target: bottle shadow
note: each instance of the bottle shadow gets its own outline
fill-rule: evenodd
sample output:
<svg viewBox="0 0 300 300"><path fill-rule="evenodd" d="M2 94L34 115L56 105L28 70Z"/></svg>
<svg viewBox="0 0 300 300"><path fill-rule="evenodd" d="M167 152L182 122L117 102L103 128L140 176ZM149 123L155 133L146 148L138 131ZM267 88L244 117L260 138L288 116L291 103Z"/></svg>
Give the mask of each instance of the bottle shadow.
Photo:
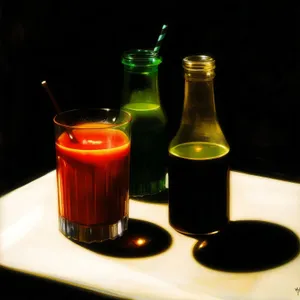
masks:
<svg viewBox="0 0 300 300"><path fill-rule="evenodd" d="M128 229L123 236L114 240L110 240L99 243L86 244L82 243L76 243L96 253L112 257L125 258L136 258L147 257L157 255L167 250L172 245L172 237L168 232L156 224L137 219L129 219Z"/></svg>
<svg viewBox="0 0 300 300"><path fill-rule="evenodd" d="M251 272L267 270L284 264L292 260L299 254L300 248L299 238L293 231L283 226L273 223L263 221L248 220L230 222L226 228L218 233L199 240L195 245L193 249L193 257L201 264L215 270L231 272Z"/></svg>
<svg viewBox="0 0 300 300"><path fill-rule="evenodd" d="M168 195L168 189L165 190L159 193L153 195L149 195L142 197L137 197L131 198L134 200L141 202L149 203L162 204L167 204L168 202L169 193Z"/></svg>

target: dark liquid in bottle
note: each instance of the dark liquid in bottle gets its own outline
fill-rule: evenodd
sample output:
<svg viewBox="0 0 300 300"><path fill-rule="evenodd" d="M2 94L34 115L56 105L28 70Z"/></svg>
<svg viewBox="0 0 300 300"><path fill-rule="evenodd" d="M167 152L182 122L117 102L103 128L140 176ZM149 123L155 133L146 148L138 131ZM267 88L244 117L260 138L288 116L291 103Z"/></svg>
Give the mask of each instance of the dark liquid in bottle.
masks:
<svg viewBox="0 0 300 300"><path fill-rule="evenodd" d="M131 147L130 170L130 197L139 197L159 193L165 189L167 149L166 131L165 127L166 123L164 115L160 105L148 103L131 103L124 106L123 109L127 110L132 116Z"/></svg>
<svg viewBox="0 0 300 300"><path fill-rule="evenodd" d="M187 234L210 234L223 228L229 222L229 171L227 157L229 149L221 145L210 143L196 142L177 145L169 150L169 221L171 226L178 231Z"/></svg>

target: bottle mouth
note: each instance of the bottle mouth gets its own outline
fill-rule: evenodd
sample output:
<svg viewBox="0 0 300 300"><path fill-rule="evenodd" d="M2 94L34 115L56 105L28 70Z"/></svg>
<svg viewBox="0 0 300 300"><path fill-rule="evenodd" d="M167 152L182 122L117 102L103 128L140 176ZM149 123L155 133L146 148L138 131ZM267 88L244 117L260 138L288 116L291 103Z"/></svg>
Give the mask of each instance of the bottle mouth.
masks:
<svg viewBox="0 0 300 300"><path fill-rule="evenodd" d="M161 57L157 55L157 53L152 50L140 49L134 49L136 50L132 50L124 52L122 58L122 63L127 66L132 67L152 67L157 66L162 62L162 58Z"/></svg>
<svg viewBox="0 0 300 300"><path fill-rule="evenodd" d="M185 70L190 71L213 71L215 68L215 61L211 56L205 55L191 55L193 56L188 56L183 59L183 66Z"/></svg>

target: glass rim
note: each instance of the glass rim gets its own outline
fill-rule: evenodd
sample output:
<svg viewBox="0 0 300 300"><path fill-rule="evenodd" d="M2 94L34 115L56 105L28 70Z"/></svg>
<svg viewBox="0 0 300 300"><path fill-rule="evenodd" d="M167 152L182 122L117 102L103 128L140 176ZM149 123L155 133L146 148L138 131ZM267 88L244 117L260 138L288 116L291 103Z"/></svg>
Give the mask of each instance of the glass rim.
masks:
<svg viewBox="0 0 300 300"><path fill-rule="evenodd" d="M183 58L182 62L184 69L189 70L193 70L195 71L200 70L198 71L205 70L214 70L215 68L215 59L210 55L203 55L199 54L201 55L191 55Z"/></svg>
<svg viewBox="0 0 300 300"><path fill-rule="evenodd" d="M122 55L122 63L127 66L134 67L154 67L160 65L162 62L162 57L158 55L157 54L153 49L131 49L133 50L124 51Z"/></svg>
<svg viewBox="0 0 300 300"><path fill-rule="evenodd" d="M122 122L117 124L113 123L105 123L112 125L104 128L103 128L95 126L87 128L90 129L104 130L116 128L123 126L123 125L131 123L132 119L132 115L126 111L122 109L101 108L77 108L79 109L75 109L63 111L57 114L53 117L53 121L55 125L69 129L78 129L82 130L83 129L87 129L82 127L78 125L71 125L65 124L60 121L57 120L57 118L63 115L76 112L85 111L102 111L113 112L117 113L118 112L122 112L127 118L126 120ZM105 124L100 121L96 121L99 123L103 124ZM93 123L97 123L94 121L90 122Z"/></svg>

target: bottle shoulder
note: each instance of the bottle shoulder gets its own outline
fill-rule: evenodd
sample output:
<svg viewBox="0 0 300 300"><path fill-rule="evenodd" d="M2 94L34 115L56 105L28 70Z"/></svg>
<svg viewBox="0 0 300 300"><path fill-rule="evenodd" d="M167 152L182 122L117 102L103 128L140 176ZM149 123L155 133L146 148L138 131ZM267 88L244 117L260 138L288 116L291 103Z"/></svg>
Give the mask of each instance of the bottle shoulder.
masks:
<svg viewBox="0 0 300 300"><path fill-rule="evenodd" d="M175 136L171 141L169 146L169 150L176 147L180 145L185 145L182 147L187 147L187 145L191 146L195 146L197 144L212 145L216 145L219 147L224 148L228 152L230 151L230 147L225 137L219 124L216 122L213 124L208 122L208 123L203 122L202 124L198 124L197 126L189 124L181 124L181 125Z"/></svg>

